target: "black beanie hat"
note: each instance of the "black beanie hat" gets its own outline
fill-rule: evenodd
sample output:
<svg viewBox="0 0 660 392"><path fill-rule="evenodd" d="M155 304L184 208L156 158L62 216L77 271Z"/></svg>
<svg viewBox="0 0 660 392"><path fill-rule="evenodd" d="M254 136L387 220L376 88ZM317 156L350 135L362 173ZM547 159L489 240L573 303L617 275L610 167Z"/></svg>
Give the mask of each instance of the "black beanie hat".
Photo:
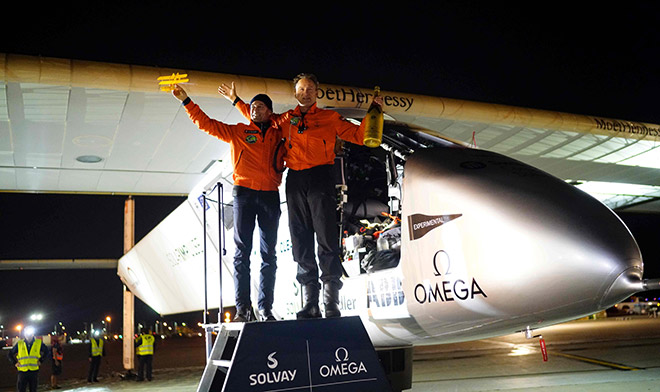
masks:
<svg viewBox="0 0 660 392"><path fill-rule="evenodd" d="M250 106L255 101L260 101L264 103L270 111L273 111L272 104L272 100L265 94L257 94L250 102Z"/></svg>

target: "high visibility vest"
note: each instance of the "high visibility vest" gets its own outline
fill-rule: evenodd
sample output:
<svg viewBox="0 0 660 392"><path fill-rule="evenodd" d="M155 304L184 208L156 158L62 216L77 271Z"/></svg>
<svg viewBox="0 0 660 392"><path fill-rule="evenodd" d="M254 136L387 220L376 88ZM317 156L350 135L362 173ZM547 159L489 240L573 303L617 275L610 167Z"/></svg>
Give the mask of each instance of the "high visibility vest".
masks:
<svg viewBox="0 0 660 392"><path fill-rule="evenodd" d="M41 346L42 342L41 339L35 339L35 340L28 354L27 345L24 340L19 340L18 345L18 353L17 357L18 363L18 370L24 372L31 371L35 371L39 370L39 363Z"/></svg>
<svg viewBox="0 0 660 392"><path fill-rule="evenodd" d="M104 340L99 338L98 342L93 338L91 338L91 352L93 357L98 356L102 356Z"/></svg>
<svg viewBox="0 0 660 392"><path fill-rule="evenodd" d="M154 351L154 343L155 339L153 335L142 334L141 337L142 340L140 346L138 346L137 355L141 356L142 355L153 355Z"/></svg>
<svg viewBox="0 0 660 392"><path fill-rule="evenodd" d="M63 352L61 348L57 349L56 347L55 354L53 354L53 358L56 360L61 361L63 360Z"/></svg>

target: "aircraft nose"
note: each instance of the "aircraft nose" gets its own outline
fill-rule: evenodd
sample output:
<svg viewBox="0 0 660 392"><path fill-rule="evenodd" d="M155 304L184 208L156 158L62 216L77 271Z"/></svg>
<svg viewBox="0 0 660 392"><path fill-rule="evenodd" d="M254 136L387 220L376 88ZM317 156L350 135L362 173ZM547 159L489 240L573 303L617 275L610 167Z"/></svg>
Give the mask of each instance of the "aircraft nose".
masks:
<svg viewBox="0 0 660 392"><path fill-rule="evenodd" d="M552 309L552 317L562 314L568 319L580 314L590 314L607 308L635 293L644 290L642 256L635 240L621 219L610 209L589 195L564 181L516 160L495 153L473 149L448 148L435 150L419 150L406 161L405 194L404 208L411 214L437 210L439 214L458 214L460 218L453 220L441 230L436 229L417 240L409 219L410 251L427 254L436 262L432 253L425 253L424 244L432 244L434 252L441 248L451 256L444 267L447 274L456 272L459 266L479 277L479 283L488 294L489 304L501 311L513 311L508 301L516 304L516 311L523 309L530 313Z"/></svg>
<svg viewBox="0 0 660 392"><path fill-rule="evenodd" d="M600 301L599 306L601 308L608 308L622 301L633 294L645 290L642 278L641 270L634 266L625 269L621 274L619 274L612 284L606 290ZM622 266L626 264L636 264L637 260L630 260L629 263L623 263Z"/></svg>
<svg viewBox="0 0 660 392"><path fill-rule="evenodd" d="M631 295L643 290L642 278L643 272L643 265L641 252L634 238L622 220L611 210L589 196L576 189L573 200L567 212L575 214L586 214L589 223L576 231L572 231L574 235L579 235L585 246L589 250L594 262L604 264L607 268L593 270L601 272L600 277L603 281L603 287L597 307L602 309L610 307L624 300Z"/></svg>
<svg viewBox="0 0 660 392"><path fill-rule="evenodd" d="M546 200L545 209L551 211L555 224L552 231L557 235L562 237L562 245L572 250L564 254L565 266L579 274L584 285L591 287L590 292L596 294L594 303L598 309L606 309L624 300L635 293L643 290L642 278L643 272L643 265L641 252L634 238L624 223L614 212L598 201L574 187L559 181L553 189L549 184L545 189L554 191L556 195L561 195L562 203L552 203Z"/></svg>

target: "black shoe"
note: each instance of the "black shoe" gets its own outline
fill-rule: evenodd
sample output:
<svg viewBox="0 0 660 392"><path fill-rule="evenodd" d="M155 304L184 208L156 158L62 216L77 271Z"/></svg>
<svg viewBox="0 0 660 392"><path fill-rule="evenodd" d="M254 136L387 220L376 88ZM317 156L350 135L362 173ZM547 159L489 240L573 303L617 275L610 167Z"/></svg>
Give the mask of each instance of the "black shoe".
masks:
<svg viewBox="0 0 660 392"><path fill-rule="evenodd" d="M338 305L339 303L339 290L342 284L338 282L326 282L323 287L324 291L323 295L324 299L325 313L325 318L334 318L341 317L341 312Z"/></svg>
<svg viewBox="0 0 660 392"><path fill-rule="evenodd" d="M251 318L251 315L249 310L242 310L238 309L236 314L232 322L249 322Z"/></svg>
<svg viewBox="0 0 660 392"><path fill-rule="evenodd" d="M318 304L319 298L319 288L318 283L312 283L303 286L303 294L304 304L303 309L296 314L297 319L305 319L320 318L321 314L320 309Z"/></svg>
<svg viewBox="0 0 660 392"><path fill-rule="evenodd" d="M260 312L261 321L276 321L276 319L270 309L261 309Z"/></svg>
<svg viewBox="0 0 660 392"><path fill-rule="evenodd" d="M318 304L307 303L303 309L296 314L297 319L309 319L320 318L322 317L320 309Z"/></svg>
<svg viewBox="0 0 660 392"><path fill-rule="evenodd" d="M341 317L341 312L336 304L329 304L325 306L325 318L337 318Z"/></svg>

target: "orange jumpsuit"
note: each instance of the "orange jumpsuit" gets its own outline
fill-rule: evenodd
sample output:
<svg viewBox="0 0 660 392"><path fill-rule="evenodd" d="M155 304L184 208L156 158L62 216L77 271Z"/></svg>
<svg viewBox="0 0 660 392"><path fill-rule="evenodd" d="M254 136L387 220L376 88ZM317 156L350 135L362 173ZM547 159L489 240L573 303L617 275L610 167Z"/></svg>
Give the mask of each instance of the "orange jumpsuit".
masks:
<svg viewBox="0 0 660 392"><path fill-rule="evenodd" d="M353 124L334 111L318 108L315 103L306 113L302 113L299 106L282 114L273 114L272 118L280 126L285 143L285 158L286 166L289 170L286 183L286 192L293 256L298 265L297 279L302 286L310 284L319 286L319 277L323 283L331 282L341 288L341 279L342 272L339 248L339 229L336 217L337 200L335 174L333 168L335 156L334 150L337 137L349 142L362 145L364 136L364 121L359 125ZM249 118L249 107L240 100L235 104L243 115ZM319 252L315 253L314 244L315 234ZM317 266L316 253L319 261Z"/></svg>
<svg viewBox="0 0 660 392"><path fill-rule="evenodd" d="M232 161L234 170L233 175L234 184L240 186L261 191L277 191L282 179L282 173L276 171L273 165L276 148L281 139L281 130L276 124L263 134L258 126L252 122L245 124L228 125L208 117L194 102L190 101L184 107L191 120L197 125L199 129L217 138L230 144ZM250 119L248 110L248 120Z"/></svg>
<svg viewBox="0 0 660 392"><path fill-rule="evenodd" d="M272 120L267 124L257 125L252 121L248 124L229 125L210 118L194 102L186 100L184 106L187 113L193 122L203 131L230 144L233 167L234 190L233 188L233 208L234 240L236 247L234 258L234 277L236 305L239 314L248 314L251 307L250 288L250 259L255 219L258 223L261 235L260 252L262 259L258 303L259 310L271 310L273 301L276 269L276 250L278 225L281 213L278 187L281 183L282 173L274 168L274 164L281 168L281 157L276 157L277 147L281 140L281 130Z"/></svg>

